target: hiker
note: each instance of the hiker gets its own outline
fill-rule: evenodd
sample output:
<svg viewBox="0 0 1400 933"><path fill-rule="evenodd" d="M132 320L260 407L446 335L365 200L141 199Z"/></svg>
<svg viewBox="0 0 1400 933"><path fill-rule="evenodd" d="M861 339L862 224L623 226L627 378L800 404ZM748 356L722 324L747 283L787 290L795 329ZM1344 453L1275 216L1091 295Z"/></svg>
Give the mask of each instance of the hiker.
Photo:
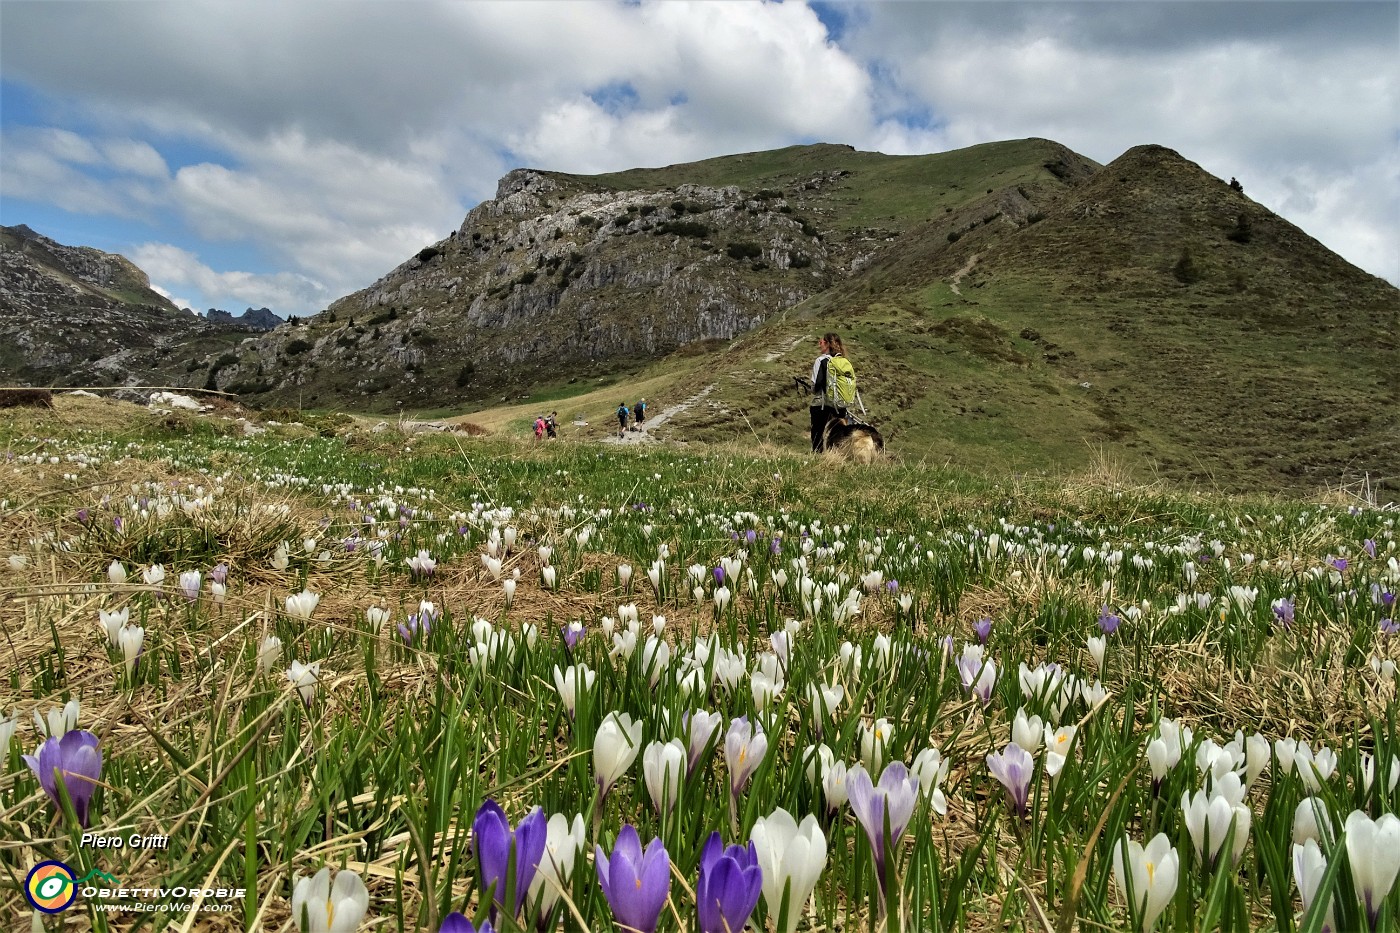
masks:
<svg viewBox="0 0 1400 933"><path fill-rule="evenodd" d="M645 419L646 401L643 397L634 407L633 411L634 415L634 430L640 431Z"/></svg>
<svg viewBox="0 0 1400 933"><path fill-rule="evenodd" d="M545 427L548 439L557 439L557 411L552 411L545 420Z"/></svg>
<svg viewBox="0 0 1400 933"><path fill-rule="evenodd" d="M810 405L812 452L820 452L825 449L824 437L828 424L834 421L846 421L848 407L854 395L855 380L853 367L845 357L841 338L829 331L818 340L819 355L814 363L812 373L812 399Z"/></svg>
<svg viewBox="0 0 1400 933"><path fill-rule="evenodd" d="M619 439L624 439L630 410L624 400L619 406L616 413L619 424Z"/></svg>
<svg viewBox="0 0 1400 933"><path fill-rule="evenodd" d="M537 417L534 423L534 429L535 439L538 441L542 440L546 427L544 418L542 415Z"/></svg>

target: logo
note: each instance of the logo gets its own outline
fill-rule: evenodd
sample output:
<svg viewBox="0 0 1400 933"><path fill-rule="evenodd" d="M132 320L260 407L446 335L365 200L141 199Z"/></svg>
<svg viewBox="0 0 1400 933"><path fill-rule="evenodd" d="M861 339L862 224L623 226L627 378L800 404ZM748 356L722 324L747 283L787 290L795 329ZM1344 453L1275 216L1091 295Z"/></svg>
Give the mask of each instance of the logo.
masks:
<svg viewBox="0 0 1400 933"><path fill-rule="evenodd" d="M95 868L90 871L81 879L75 878L74 872L67 864L60 861L52 860L38 863L27 875L24 890L26 898L33 907L42 912L53 914L61 912L71 906L81 885L94 878L114 884L121 884L116 878L107 873Z"/></svg>
<svg viewBox="0 0 1400 933"><path fill-rule="evenodd" d="M34 866L26 877L24 893L29 903L39 911L52 914L65 910L73 903L77 894L77 882L71 867L60 861L44 861Z"/></svg>

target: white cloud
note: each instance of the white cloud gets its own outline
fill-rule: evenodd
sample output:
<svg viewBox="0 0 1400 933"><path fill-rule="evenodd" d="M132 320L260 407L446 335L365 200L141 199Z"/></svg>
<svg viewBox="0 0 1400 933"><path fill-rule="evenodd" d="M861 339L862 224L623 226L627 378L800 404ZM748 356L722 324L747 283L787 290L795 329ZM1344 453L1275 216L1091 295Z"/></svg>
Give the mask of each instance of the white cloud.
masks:
<svg viewBox="0 0 1400 933"><path fill-rule="evenodd" d="M161 243L145 243L136 247L128 257L150 275L153 288L168 296L173 293L172 286L192 288L207 300L229 300L255 307L286 308L322 307L329 296L321 284L294 273L258 274L240 271L218 272L203 263L192 253L173 245ZM189 307L199 307L194 302Z"/></svg>

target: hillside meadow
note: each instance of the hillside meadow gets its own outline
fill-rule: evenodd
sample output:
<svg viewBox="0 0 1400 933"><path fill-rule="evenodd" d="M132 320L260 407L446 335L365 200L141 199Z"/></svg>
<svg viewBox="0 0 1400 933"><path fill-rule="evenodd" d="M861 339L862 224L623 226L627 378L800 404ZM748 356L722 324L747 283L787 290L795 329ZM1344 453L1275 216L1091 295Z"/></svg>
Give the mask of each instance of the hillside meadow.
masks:
<svg viewBox="0 0 1400 933"><path fill-rule="evenodd" d="M50 412L13 411L0 426L0 651L0 913L7 929L793 931L1391 931L1400 915L1395 593L1400 584L1394 509L1337 493L1306 498L1219 495L1128 483L1109 467L1061 479L1001 471L993 464L835 464L752 443L678 448L373 431L330 416L254 424L64 396ZM93 848L82 834L169 839L166 848ZM87 880L100 870L130 897ZM69 871L45 887L45 861Z"/></svg>

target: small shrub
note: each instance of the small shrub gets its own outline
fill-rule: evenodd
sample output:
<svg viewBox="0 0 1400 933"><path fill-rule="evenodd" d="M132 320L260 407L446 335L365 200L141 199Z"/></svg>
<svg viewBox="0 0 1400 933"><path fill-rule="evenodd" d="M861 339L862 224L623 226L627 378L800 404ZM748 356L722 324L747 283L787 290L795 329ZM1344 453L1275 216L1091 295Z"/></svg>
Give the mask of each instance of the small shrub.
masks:
<svg viewBox="0 0 1400 933"><path fill-rule="evenodd" d="M462 367L457 375L455 382L457 387L460 388L467 386L473 378L475 370L474 364L468 360Z"/></svg>
<svg viewBox="0 0 1400 933"><path fill-rule="evenodd" d="M1227 238L1232 241L1237 243L1244 244L1250 242L1252 238L1252 224L1247 214L1241 212L1237 217L1235 226L1227 234Z"/></svg>
<svg viewBox="0 0 1400 933"><path fill-rule="evenodd" d="M947 236L947 242L952 243L957 242L961 238L962 234L958 231L950 231Z"/></svg>
<svg viewBox="0 0 1400 933"><path fill-rule="evenodd" d="M516 281L516 284L523 286L531 284L536 280L537 274L534 270L530 270L521 274Z"/></svg>
<svg viewBox="0 0 1400 933"><path fill-rule="evenodd" d="M799 269L810 267L812 263L811 257L803 253L797 253L792 255L789 263L790 268Z"/></svg>
<svg viewBox="0 0 1400 933"><path fill-rule="evenodd" d="M1173 276L1182 283L1188 285L1196 283L1201 279L1203 274L1195 262L1188 248L1183 248L1181 255L1173 268Z"/></svg>
<svg viewBox="0 0 1400 933"><path fill-rule="evenodd" d="M283 349L285 356L294 356L302 354L312 349L313 343L303 339L295 339L288 343Z"/></svg>
<svg viewBox="0 0 1400 933"><path fill-rule="evenodd" d="M654 205L642 205L639 210L640 215L645 217L655 212L658 208Z"/></svg>
<svg viewBox="0 0 1400 933"><path fill-rule="evenodd" d="M754 259L762 255L762 247L755 243L746 241L742 242L735 242L729 244L726 251L730 258L737 260Z"/></svg>
<svg viewBox="0 0 1400 933"><path fill-rule="evenodd" d="M1036 211L1027 216L1026 221L1027 225L1038 223L1046 217L1045 213L1040 211Z"/></svg>
<svg viewBox="0 0 1400 933"><path fill-rule="evenodd" d="M678 216L684 214L687 209L687 203L681 200L676 200L670 203L671 210L675 212Z"/></svg>
<svg viewBox="0 0 1400 933"><path fill-rule="evenodd" d="M672 234L680 236L702 239L710 235L710 228L706 225L698 222L677 220L658 225L657 231L662 234Z"/></svg>

